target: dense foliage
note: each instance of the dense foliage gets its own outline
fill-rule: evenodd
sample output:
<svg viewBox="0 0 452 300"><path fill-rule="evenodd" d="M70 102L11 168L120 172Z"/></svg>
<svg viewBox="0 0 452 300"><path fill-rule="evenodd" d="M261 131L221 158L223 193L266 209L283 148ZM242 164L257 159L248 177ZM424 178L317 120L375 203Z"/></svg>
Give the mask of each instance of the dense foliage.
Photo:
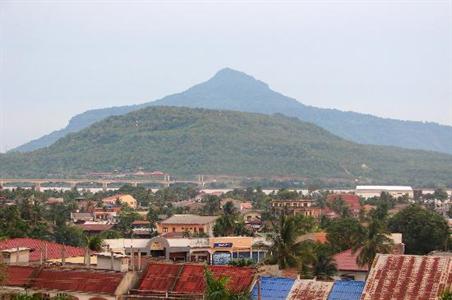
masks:
<svg viewBox="0 0 452 300"><path fill-rule="evenodd" d="M399 149L392 147L361 145L345 141L314 125L280 115L272 116L226 111L165 107L155 107L143 109L123 116L111 117L75 134L67 136L48 148L25 154L13 153L0 155L0 177L18 177L77 176L92 172L120 170L128 171L143 167L147 169L160 169L176 175L214 174L257 176L287 176L338 179L352 181L406 184L452 184L452 156L429 152Z"/></svg>
<svg viewBox="0 0 452 300"><path fill-rule="evenodd" d="M403 241L405 244L407 254L426 254L434 250L445 249L449 235L448 225L441 215L417 205L412 205L393 216L389 221L389 229L393 232L400 232L403 236Z"/></svg>

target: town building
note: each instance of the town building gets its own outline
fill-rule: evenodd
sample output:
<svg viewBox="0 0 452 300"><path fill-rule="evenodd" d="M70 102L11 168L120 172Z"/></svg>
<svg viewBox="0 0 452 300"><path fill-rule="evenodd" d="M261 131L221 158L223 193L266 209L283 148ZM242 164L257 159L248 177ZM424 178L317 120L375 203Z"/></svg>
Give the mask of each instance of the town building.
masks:
<svg viewBox="0 0 452 300"><path fill-rule="evenodd" d="M204 265L194 264L178 264L150 263L145 273L139 283L138 288L131 290L129 294L124 296L125 299L204 299L205 286L205 279L204 275L205 269ZM255 279L255 269L246 267L220 266L208 266L207 268L216 279L224 276L229 278L225 286L234 293L245 293L249 292Z"/></svg>
<svg viewBox="0 0 452 300"><path fill-rule="evenodd" d="M10 249L25 248L30 249L30 253L29 258L30 262L34 262L37 263L41 261L45 261L54 259L58 259L60 260L64 258L79 257L83 258L85 255L85 249L83 248L69 246L47 241L35 239L27 238L17 238L13 239L0 240L0 250Z"/></svg>
<svg viewBox="0 0 452 300"><path fill-rule="evenodd" d="M413 199L414 193L412 187L408 186L381 186L365 185L356 186L355 193L359 196L365 198L379 197L383 191L396 198L405 196L406 195L409 199Z"/></svg>
<svg viewBox="0 0 452 300"><path fill-rule="evenodd" d="M296 199L292 200L282 199L272 200L271 205L273 214L277 216L284 215L297 215L302 214L300 215L315 217L319 217L321 213L321 209L314 206L315 202L311 199Z"/></svg>
<svg viewBox="0 0 452 300"><path fill-rule="evenodd" d="M159 234L166 235L170 233L174 236L182 236L187 234L194 235L202 235L213 236L213 228L218 216L203 216L187 214L176 214L163 221L157 222L157 231Z"/></svg>
<svg viewBox="0 0 452 300"><path fill-rule="evenodd" d="M5 249L0 250L1 257L0 262L2 261L4 263L8 265L13 265L28 264L30 260L30 248L22 247L15 247L17 248Z"/></svg>
<svg viewBox="0 0 452 300"><path fill-rule="evenodd" d="M401 299L401 300L422 299L438 299L443 292L451 287L452 269L452 261L450 256L430 256L408 255L378 254L375 258L368 276L361 299L366 300Z"/></svg>
<svg viewBox="0 0 452 300"><path fill-rule="evenodd" d="M341 193L339 194L330 194L328 195L326 200L329 205L333 204L336 201L343 201L347 206L352 216L357 217L358 217L362 207L361 208L360 198L358 195L347 193ZM327 207L328 208L325 208L323 213L329 217L332 218L338 217L338 214Z"/></svg>
<svg viewBox="0 0 452 300"><path fill-rule="evenodd" d="M79 269L73 269L49 267L15 266L8 266L6 270L6 282L4 286L0 286L0 297L3 292L10 294L24 293L26 290L28 294L35 295L41 294L46 299L59 295L64 294L79 300L91 300L96 299L113 300L120 299L120 297L128 292L138 280L138 274L133 272L119 272Z"/></svg>
<svg viewBox="0 0 452 300"><path fill-rule="evenodd" d="M126 194L118 194L102 199L103 204L109 204L107 205L115 206L119 203L120 204L126 204L130 207L134 209L138 208L138 202L133 196Z"/></svg>

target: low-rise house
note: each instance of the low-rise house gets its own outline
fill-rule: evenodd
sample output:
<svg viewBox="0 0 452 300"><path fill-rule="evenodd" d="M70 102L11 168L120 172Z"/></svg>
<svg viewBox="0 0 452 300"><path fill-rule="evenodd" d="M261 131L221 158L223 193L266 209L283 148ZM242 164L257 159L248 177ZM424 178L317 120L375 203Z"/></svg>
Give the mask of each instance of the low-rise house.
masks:
<svg viewBox="0 0 452 300"><path fill-rule="evenodd" d="M149 238L153 235L153 230L149 221L143 220L137 220L131 223L133 236L137 238Z"/></svg>
<svg viewBox="0 0 452 300"><path fill-rule="evenodd" d="M7 274L6 289L13 293L18 293L26 291L30 294L40 294L49 297L53 297L62 294L81 300L103 299L108 300L120 299L122 295L126 294L131 287L138 281L137 274L130 272L124 273L118 272L89 270L83 269L72 269L41 267L23 267L15 266L7 268Z"/></svg>
<svg viewBox="0 0 452 300"><path fill-rule="evenodd" d="M62 204L64 203L64 199L62 198L49 197L46 202L47 205L53 205Z"/></svg>
<svg viewBox="0 0 452 300"><path fill-rule="evenodd" d="M94 214L90 212L71 212L70 217L72 222L74 223L78 223L93 222L95 218Z"/></svg>
<svg viewBox="0 0 452 300"><path fill-rule="evenodd" d="M30 249L25 247L16 247L18 248L4 249L0 250L1 257L0 262L2 261L6 264L11 265L19 265L28 264L30 261Z"/></svg>
<svg viewBox="0 0 452 300"><path fill-rule="evenodd" d="M23 248L30 248L30 254L29 258L30 262L37 262L49 260L54 259L59 259L73 257L84 257L85 253L85 248L74 247L46 241L42 240L27 238L16 238L14 239L0 240L0 250L8 249Z"/></svg>
<svg viewBox="0 0 452 300"><path fill-rule="evenodd" d="M113 224L92 223L91 223L83 223L85 224L80 224L76 226L80 228L86 233L86 234L91 236L93 235L97 235L105 231L111 230L113 228Z"/></svg>
<svg viewBox="0 0 452 300"><path fill-rule="evenodd" d="M326 243L327 241L327 233L325 232L314 232L310 233L307 233L302 235L297 238L297 242L308 241L310 241L318 243Z"/></svg>
<svg viewBox="0 0 452 300"><path fill-rule="evenodd" d="M451 288L452 268L451 256L430 256L408 255L377 254L367 279L361 299L366 300L398 299L402 300L423 299L438 299L443 292Z"/></svg>
<svg viewBox="0 0 452 300"><path fill-rule="evenodd" d="M251 259L257 262L264 260L267 250L260 247L262 240L258 238L248 237L221 237L199 238L168 238L160 236L151 239L149 243L150 255L154 257L160 257L169 260L179 261L206 262L210 264L220 265L224 265L235 259Z"/></svg>
<svg viewBox="0 0 452 300"><path fill-rule="evenodd" d="M312 280L296 280L293 285L291 290L287 298L289 300L296 300L300 299L307 300L326 300L333 286L333 282L318 281Z"/></svg>
<svg viewBox="0 0 452 300"><path fill-rule="evenodd" d="M97 269L109 270L113 271L126 272L129 270L129 256L122 254L115 253L111 251L112 252L104 252L98 253L96 254L97 262Z"/></svg>
<svg viewBox="0 0 452 300"><path fill-rule="evenodd" d="M204 234L208 236L213 236L213 228L218 216L203 216L187 214L176 214L165 220L157 223L157 232L164 235L170 233L174 233L178 234L182 236L187 233L192 234Z"/></svg>
<svg viewBox="0 0 452 300"><path fill-rule="evenodd" d="M348 207L350 212L354 217L358 217L361 209L360 199L358 195L346 193L342 193L340 194L330 194L328 195L326 200L328 204L333 204L333 202L342 200L347 206ZM333 215L329 217L338 217L337 213L333 211L329 210L329 213Z"/></svg>
<svg viewBox="0 0 452 300"><path fill-rule="evenodd" d="M191 264L178 264L150 263L137 288L132 290L129 297L133 299L135 295L139 295L140 298L155 299L165 298L170 299L176 299L180 298L185 299L203 299L205 288L204 266ZM234 293L245 293L249 292L254 281L255 269L253 268L226 266L207 266L208 270L211 271L213 276L217 278L224 276L228 277L227 288Z"/></svg>
<svg viewBox="0 0 452 300"><path fill-rule="evenodd" d="M315 201L311 199L295 199L291 200L283 199L285 200L280 199L276 200L272 200L271 203L272 211L275 216L286 215L297 215L302 214L300 215L315 217L319 217L321 213L321 209L315 206Z"/></svg>
<svg viewBox="0 0 452 300"><path fill-rule="evenodd" d="M345 279L352 280L365 281L369 268L367 265L363 266L359 266L356 261L359 254L359 251L354 252L350 249L344 251L334 255L333 258L336 264L337 269L337 273L334 279Z"/></svg>
<svg viewBox="0 0 452 300"><path fill-rule="evenodd" d="M118 204L126 204L130 207L134 209L138 208L138 202L133 196L126 194L118 194L102 199L103 204L108 204L114 206Z"/></svg>

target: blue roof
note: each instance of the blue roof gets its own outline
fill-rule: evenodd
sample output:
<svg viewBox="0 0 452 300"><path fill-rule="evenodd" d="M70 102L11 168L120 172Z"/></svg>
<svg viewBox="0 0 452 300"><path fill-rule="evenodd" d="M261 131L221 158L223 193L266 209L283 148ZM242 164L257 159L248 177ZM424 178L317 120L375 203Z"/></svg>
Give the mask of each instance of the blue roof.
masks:
<svg viewBox="0 0 452 300"><path fill-rule="evenodd" d="M365 285L365 281L342 280L335 282L331 291L329 295L328 300L359 300Z"/></svg>
<svg viewBox="0 0 452 300"><path fill-rule="evenodd" d="M295 281L295 280L287 278L271 277L261 277L261 296L262 300L275 300L280 299L285 300L287 297ZM252 299L257 299L258 295L258 286L257 281L252 291Z"/></svg>

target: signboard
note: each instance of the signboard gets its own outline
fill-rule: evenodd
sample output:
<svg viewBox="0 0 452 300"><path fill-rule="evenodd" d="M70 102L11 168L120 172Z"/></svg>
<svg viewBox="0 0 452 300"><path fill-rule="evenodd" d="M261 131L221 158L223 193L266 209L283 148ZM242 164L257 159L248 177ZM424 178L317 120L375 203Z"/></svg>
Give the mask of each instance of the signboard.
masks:
<svg viewBox="0 0 452 300"><path fill-rule="evenodd" d="M215 248L232 248L233 244L234 243L214 243L213 246Z"/></svg>

